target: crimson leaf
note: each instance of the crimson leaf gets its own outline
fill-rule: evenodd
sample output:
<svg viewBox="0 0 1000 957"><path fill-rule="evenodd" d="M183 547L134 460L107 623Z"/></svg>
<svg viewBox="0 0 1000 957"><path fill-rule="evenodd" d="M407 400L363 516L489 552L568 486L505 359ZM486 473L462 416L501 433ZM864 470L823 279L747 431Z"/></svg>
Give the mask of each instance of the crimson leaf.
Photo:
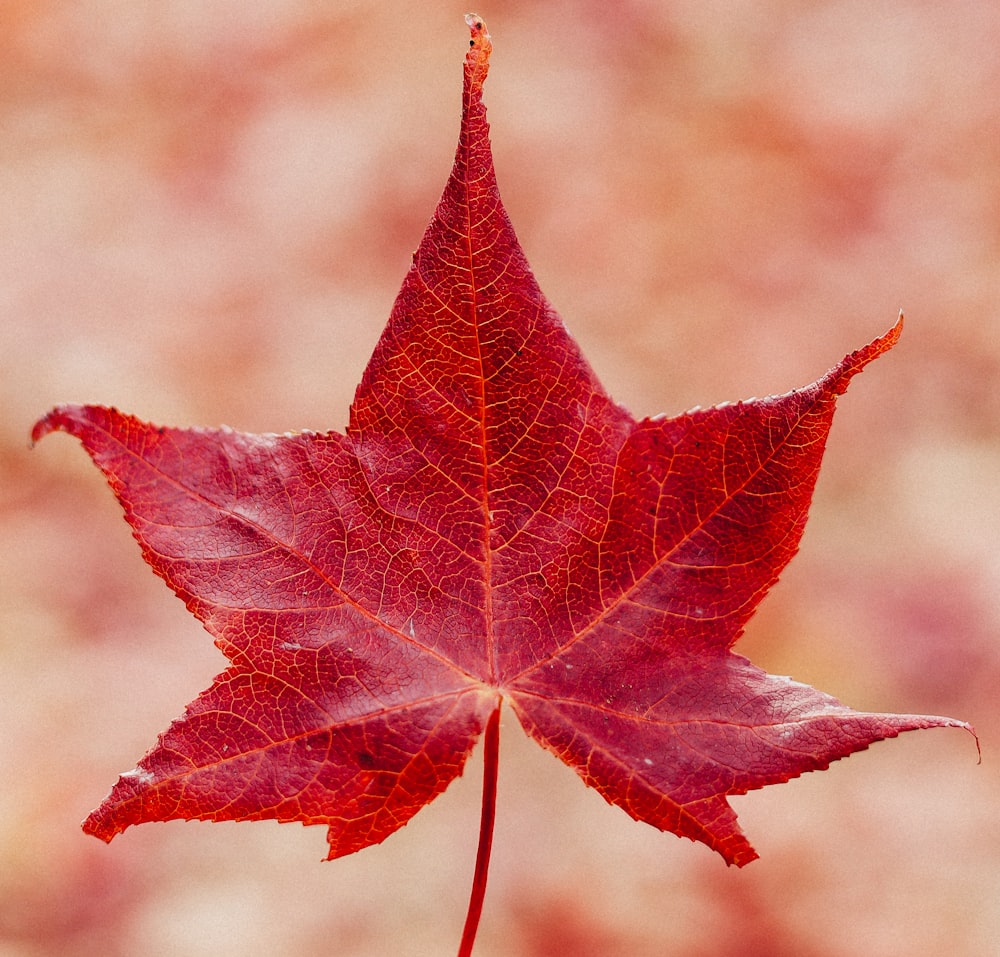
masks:
<svg viewBox="0 0 1000 957"><path fill-rule="evenodd" d="M297 821L327 826L331 859L377 843L400 827L458 776L478 737L506 699L527 732L633 818L704 843L738 866L755 858L726 797L786 780L910 729L967 724L944 717L860 713L805 685L767 674L731 650L748 619L799 545L837 399L854 375L896 343L902 324L848 356L816 383L784 395L638 422L608 397L534 279L499 198L482 95L491 43L480 19L470 16L472 43L465 64L461 133L454 168L357 392L346 433L255 435L226 430L160 428L102 406L61 406L35 424L34 440L58 428L79 438L118 496L147 562L187 604L231 662L85 822L85 830L107 840L135 823L182 818Z"/></svg>

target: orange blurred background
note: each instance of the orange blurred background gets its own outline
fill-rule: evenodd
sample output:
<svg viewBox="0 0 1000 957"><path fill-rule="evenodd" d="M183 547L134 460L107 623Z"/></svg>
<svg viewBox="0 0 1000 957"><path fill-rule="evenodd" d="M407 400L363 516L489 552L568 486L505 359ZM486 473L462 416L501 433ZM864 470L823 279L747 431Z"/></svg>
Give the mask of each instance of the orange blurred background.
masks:
<svg viewBox="0 0 1000 957"><path fill-rule="evenodd" d="M630 821L505 720L495 855L476 957L757 957L975 957L1000 950L1000 851L995 690L1000 679L1000 6L990 0L678 3L637 0L484 4L495 46L487 93L500 189L537 277L613 395L641 416L802 386L892 324L902 306L908 323L899 346L857 380L841 403L802 549L738 646L763 667L814 684L859 709L953 714L978 726L985 761L961 732L909 734L812 776L733 800L762 859L736 872L705 848ZM106 847L81 833L78 823L225 663L206 634L143 564L111 494L76 442L60 436L29 452L30 424L58 401L103 402L165 425L226 425L253 431L343 428L352 394L450 168L458 128L465 8L446 3L294 2L11 0L0 8L0 522L0 953L5 957L438 956L456 951L476 852L480 764L383 846L328 864L323 831L269 823L143 825Z"/></svg>

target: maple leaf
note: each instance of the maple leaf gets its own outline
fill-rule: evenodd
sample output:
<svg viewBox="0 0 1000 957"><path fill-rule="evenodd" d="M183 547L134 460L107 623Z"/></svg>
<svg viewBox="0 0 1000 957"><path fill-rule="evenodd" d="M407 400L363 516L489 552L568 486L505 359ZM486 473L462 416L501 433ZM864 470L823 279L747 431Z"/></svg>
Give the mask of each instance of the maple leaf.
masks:
<svg viewBox="0 0 1000 957"><path fill-rule="evenodd" d="M633 818L707 844L734 865L756 858L726 797L795 777L909 729L969 725L946 717L860 713L801 683L767 674L731 650L750 616L798 547L836 404L852 377L896 342L903 323L847 357L814 384L784 395L638 421L608 397L532 275L499 197L482 94L492 44L481 20L470 15L471 48L465 60L461 132L454 168L357 392L346 433L254 435L227 430L162 428L100 406L61 406L35 424L33 439L59 429L78 437L113 489L149 565L187 604L231 662L86 820L84 829L108 841L134 823L178 819L297 821L327 826L330 859L381 842L458 777L477 739L487 730L486 788L477 880L484 886L495 793L499 707L507 701L527 733Z"/></svg>

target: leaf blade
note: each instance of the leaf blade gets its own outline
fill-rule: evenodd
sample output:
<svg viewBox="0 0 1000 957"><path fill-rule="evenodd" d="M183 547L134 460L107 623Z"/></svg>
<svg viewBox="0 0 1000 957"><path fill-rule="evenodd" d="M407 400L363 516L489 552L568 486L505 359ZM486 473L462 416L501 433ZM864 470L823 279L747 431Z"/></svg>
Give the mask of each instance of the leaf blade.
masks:
<svg viewBox="0 0 1000 957"><path fill-rule="evenodd" d="M838 397L857 373L897 341L902 323L845 359L816 383L794 393L639 423L611 400L536 282L499 197L482 94L492 45L481 21L469 15L472 44L465 63L462 123L454 167L355 396L347 433L253 436L226 430L167 430L100 406L61 406L36 424L33 439L59 428L79 438L118 496L147 561L204 624L232 663L117 785L85 827L107 840L135 822L176 818L295 820L327 824L331 858L385 839L453 780L500 699L508 697L528 733L634 818L708 844L738 866L756 857L725 798L813 770L903 730L966 724L946 717L857 713L815 689L766 674L729 649L798 546Z"/></svg>

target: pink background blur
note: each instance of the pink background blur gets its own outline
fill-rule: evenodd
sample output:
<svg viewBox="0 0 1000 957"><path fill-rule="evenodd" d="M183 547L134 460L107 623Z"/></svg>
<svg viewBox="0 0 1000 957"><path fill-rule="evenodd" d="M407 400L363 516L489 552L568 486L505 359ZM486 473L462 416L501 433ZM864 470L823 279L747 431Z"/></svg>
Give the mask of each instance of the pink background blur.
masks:
<svg viewBox="0 0 1000 957"><path fill-rule="evenodd" d="M812 683L860 709L945 713L974 722L983 737L982 767L970 737L953 730L911 734L791 783L733 800L762 859L736 872L705 848L630 821L505 720L495 855L477 957L941 957L975 957L1000 950L1000 841L996 694L1000 668L1000 6L992 0L673 3L638 0L483 4L496 47L486 92L504 200L540 282L615 397L643 416L802 386L907 313L902 343L859 378L841 403L803 548L739 645L763 667ZM75 441L58 436L28 451L30 424L58 401L105 402L165 425L221 424L256 431L343 428L351 396L450 168L458 128L465 8L450 3L296 2L9 0L0 9L0 642L0 955L7 957L443 956L456 951L476 849L480 764L385 845L327 864L323 830L270 824L148 824L103 847L77 824L225 663L206 634L144 565L110 493Z"/></svg>

